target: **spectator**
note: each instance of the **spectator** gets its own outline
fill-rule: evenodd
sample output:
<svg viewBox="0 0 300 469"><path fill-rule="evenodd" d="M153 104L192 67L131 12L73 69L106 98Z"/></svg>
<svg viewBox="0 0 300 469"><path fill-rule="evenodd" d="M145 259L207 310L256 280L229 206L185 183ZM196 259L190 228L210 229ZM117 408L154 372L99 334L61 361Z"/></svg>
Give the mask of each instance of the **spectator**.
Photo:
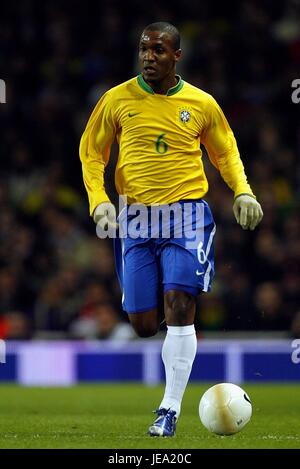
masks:
<svg viewBox="0 0 300 469"><path fill-rule="evenodd" d="M105 339L120 341L124 341L132 339L136 337L134 332L128 322L121 321L116 310L112 306L110 303L98 303L94 305L88 317L86 316L73 322L70 327L70 333L73 338L98 339L107 340Z"/></svg>

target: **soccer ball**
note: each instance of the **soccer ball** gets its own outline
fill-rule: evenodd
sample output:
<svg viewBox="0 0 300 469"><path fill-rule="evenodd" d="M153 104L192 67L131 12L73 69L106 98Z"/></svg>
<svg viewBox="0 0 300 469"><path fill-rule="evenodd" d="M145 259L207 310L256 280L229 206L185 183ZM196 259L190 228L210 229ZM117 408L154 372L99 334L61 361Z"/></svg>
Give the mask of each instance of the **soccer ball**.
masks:
<svg viewBox="0 0 300 469"><path fill-rule="evenodd" d="M205 392L200 401L199 408L199 414L202 424L210 431L219 435L230 435L239 432L247 423L250 419L252 414L252 405L249 397L243 389L236 385L231 383L221 383L211 387Z"/></svg>

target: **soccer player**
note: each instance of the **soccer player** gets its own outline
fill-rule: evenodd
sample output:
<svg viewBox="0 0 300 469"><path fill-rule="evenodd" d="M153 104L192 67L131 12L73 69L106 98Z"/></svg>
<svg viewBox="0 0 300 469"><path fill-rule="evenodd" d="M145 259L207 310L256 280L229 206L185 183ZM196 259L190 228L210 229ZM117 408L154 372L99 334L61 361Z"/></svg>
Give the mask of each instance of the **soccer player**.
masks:
<svg viewBox="0 0 300 469"><path fill-rule="evenodd" d="M115 177L117 191L121 195L126 195L129 208L134 204L143 204L150 211L151 207L170 206L175 202L184 210L187 204L192 205L192 227L197 226L201 238L197 246L189 246L188 235L185 231L179 238L174 235L174 225L168 238L162 238L160 226L159 236L137 237L128 236L121 240L115 239L115 254L117 271L123 293L122 304L136 333L142 337L154 336L160 327L159 300L163 296L167 332L162 349L162 358L165 369L166 383L164 396L156 412L156 419L147 432L152 436L174 436L182 399L190 374L195 356L197 344L194 323L197 294L209 291L214 273L213 241L216 228L209 206L203 198L209 189L202 162L200 144L204 145L211 161L234 194L233 211L236 219L243 229L255 230L263 215L261 207L248 184L234 135L220 107L211 95L186 82L176 74L176 65L181 56L179 31L172 25L164 22L149 24L141 34L139 45L140 74L106 92L98 102L88 122L80 143L80 155L85 186L89 197L90 213L96 223L104 227L115 226L115 208L110 202L104 188L104 170L109 160L111 145L116 137L119 145L119 154ZM135 219L133 215L127 215L129 220Z"/></svg>

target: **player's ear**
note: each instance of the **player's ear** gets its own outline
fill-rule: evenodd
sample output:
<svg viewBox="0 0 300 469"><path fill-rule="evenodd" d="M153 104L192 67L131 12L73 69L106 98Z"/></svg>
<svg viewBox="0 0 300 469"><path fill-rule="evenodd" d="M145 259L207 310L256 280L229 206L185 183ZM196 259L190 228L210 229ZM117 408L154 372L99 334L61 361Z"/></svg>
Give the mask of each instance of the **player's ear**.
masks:
<svg viewBox="0 0 300 469"><path fill-rule="evenodd" d="M180 60L182 53L182 51L183 50L179 49L175 51L175 60L176 62Z"/></svg>

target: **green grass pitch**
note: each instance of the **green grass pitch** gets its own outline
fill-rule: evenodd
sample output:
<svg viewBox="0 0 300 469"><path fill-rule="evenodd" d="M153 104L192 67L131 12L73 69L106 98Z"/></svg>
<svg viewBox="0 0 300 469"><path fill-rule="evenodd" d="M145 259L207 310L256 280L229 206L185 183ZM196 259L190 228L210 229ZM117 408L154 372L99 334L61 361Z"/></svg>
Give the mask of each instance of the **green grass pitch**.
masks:
<svg viewBox="0 0 300 469"><path fill-rule="evenodd" d="M239 434L223 437L211 434L201 424L198 415L199 398L210 385L189 385L186 391L182 407L182 413L178 423L176 438L151 438L146 434L148 426L152 423L153 417L151 412L159 404L164 387L146 387L140 384L108 384L80 385L68 388L25 388L6 384L0 386L0 448L117 448L137 449L142 448L159 449L214 448L300 448L300 393L299 385L242 385L249 394L253 404L253 413L251 421Z"/></svg>

